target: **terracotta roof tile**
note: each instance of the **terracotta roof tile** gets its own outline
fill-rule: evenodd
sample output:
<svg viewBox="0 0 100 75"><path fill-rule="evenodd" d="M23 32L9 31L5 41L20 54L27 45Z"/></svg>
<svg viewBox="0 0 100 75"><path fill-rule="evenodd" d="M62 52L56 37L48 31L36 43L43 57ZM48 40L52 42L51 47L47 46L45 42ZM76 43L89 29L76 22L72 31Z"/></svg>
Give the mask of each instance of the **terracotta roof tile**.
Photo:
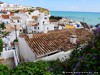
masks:
<svg viewBox="0 0 100 75"><path fill-rule="evenodd" d="M65 51L66 51L74 47L74 45L69 42L70 38L70 35L72 35L76 33L77 37L78 35L78 41L79 39L80 43L82 43L87 40L89 40L92 35L90 32L84 29L67 29L65 30L53 31L49 32L46 34L43 33L39 34L33 34L33 38L28 38L28 36L24 36L26 41L30 47L36 55L38 57L44 56L51 53L59 51L59 49Z"/></svg>
<svg viewBox="0 0 100 75"><path fill-rule="evenodd" d="M19 12L27 12L27 10L19 10Z"/></svg>
<svg viewBox="0 0 100 75"><path fill-rule="evenodd" d="M37 20L38 18L38 16L32 16L32 20L33 19Z"/></svg>
<svg viewBox="0 0 100 75"><path fill-rule="evenodd" d="M10 32L15 30L15 27L12 25L6 25L6 29L5 30L6 32ZM22 29L18 24L16 27L17 31L18 30Z"/></svg>
<svg viewBox="0 0 100 75"><path fill-rule="evenodd" d="M3 19L9 19L9 15L1 15Z"/></svg>
<svg viewBox="0 0 100 75"><path fill-rule="evenodd" d="M14 16L14 13L10 13L9 17L10 16Z"/></svg>

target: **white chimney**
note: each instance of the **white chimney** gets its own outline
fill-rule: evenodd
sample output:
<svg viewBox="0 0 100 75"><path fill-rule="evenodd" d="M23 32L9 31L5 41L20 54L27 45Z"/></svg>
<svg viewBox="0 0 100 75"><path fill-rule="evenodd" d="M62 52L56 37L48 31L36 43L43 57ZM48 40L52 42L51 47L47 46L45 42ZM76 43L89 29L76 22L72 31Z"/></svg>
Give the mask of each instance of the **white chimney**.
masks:
<svg viewBox="0 0 100 75"><path fill-rule="evenodd" d="M70 43L75 44L76 44L77 36L75 35L71 35L70 38Z"/></svg>
<svg viewBox="0 0 100 75"><path fill-rule="evenodd" d="M43 31L43 33L48 33L48 27L46 26L44 26Z"/></svg>
<svg viewBox="0 0 100 75"><path fill-rule="evenodd" d="M28 34L26 35L30 38L33 38L33 34Z"/></svg>
<svg viewBox="0 0 100 75"><path fill-rule="evenodd" d="M63 27L59 26L59 30L62 30L62 28Z"/></svg>

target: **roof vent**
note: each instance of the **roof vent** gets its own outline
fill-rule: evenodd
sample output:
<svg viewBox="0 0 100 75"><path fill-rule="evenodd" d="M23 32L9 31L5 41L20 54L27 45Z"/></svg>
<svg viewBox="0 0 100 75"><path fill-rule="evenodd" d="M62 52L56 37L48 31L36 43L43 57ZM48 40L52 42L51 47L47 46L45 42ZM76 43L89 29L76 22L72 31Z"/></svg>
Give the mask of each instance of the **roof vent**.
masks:
<svg viewBox="0 0 100 75"><path fill-rule="evenodd" d="M77 36L75 35L71 35L70 38L70 43L75 44L76 44Z"/></svg>
<svg viewBox="0 0 100 75"><path fill-rule="evenodd" d="M28 34L26 35L30 38L33 38L33 34Z"/></svg>
<svg viewBox="0 0 100 75"><path fill-rule="evenodd" d="M48 33L48 27L46 26L44 26L43 31L43 33Z"/></svg>

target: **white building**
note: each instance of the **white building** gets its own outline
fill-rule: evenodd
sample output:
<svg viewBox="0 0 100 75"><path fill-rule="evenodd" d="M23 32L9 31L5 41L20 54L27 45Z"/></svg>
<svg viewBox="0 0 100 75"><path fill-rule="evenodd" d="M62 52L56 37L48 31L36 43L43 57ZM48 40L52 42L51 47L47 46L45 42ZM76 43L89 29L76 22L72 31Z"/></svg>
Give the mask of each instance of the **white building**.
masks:
<svg viewBox="0 0 100 75"><path fill-rule="evenodd" d="M44 30L47 32L51 30L54 30L54 25L52 23L51 25L49 19L50 15L45 15L44 13L40 13L37 9L36 11L34 11L31 15L33 19L33 25L32 25L28 27L29 31L28 29L29 33L32 32L38 32L36 33L44 32ZM28 24L30 24L29 22ZM34 23L35 23L35 24L34 25Z"/></svg>
<svg viewBox="0 0 100 75"><path fill-rule="evenodd" d="M0 21L5 23L6 24L10 23L9 15L8 14L6 15L7 14L4 14L0 15Z"/></svg>

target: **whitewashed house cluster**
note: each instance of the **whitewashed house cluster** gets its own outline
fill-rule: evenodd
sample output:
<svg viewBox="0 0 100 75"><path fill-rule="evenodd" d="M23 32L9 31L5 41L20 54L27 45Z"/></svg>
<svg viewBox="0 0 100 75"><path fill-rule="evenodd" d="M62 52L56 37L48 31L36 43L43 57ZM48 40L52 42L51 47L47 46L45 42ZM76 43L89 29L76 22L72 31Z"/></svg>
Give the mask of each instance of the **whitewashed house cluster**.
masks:
<svg viewBox="0 0 100 75"><path fill-rule="evenodd" d="M80 22L78 21L73 20L65 18L62 18L62 19L58 21L59 28L62 29L66 29L66 26L72 26L77 29L84 28Z"/></svg>
<svg viewBox="0 0 100 75"><path fill-rule="evenodd" d="M29 27L28 25L28 31L29 33L34 32L32 33L36 32L38 33L42 32L46 33L51 30L54 30L54 25L52 23L51 25L49 19L50 15L47 15L43 13L41 13L37 10L35 11L31 14L31 16L33 20L34 21L28 22Z"/></svg>
<svg viewBox="0 0 100 75"><path fill-rule="evenodd" d="M26 63L28 61L33 61L37 59L42 58L46 60L47 60L48 57L50 60L55 57L56 57L56 60L59 56L61 59L60 55L64 57L70 54L71 51L70 51L67 53L68 50L73 48L73 43L75 44L77 40L76 41L76 36L72 36L70 35L74 34L75 31L72 29L71 31L71 29L67 31L67 30L66 27L68 25L70 29L70 26L72 26L77 29L81 29L78 31L76 29L77 34L79 38L79 39L83 38L81 37L83 34L86 35L82 37L88 39L88 38L89 32L80 28L84 28L83 27L80 22L76 21L72 21L64 18L63 17L60 21L51 23L49 19L50 17L51 16L40 12L37 10L31 13L29 13L26 11L21 9L27 8L27 9L32 7L25 7L17 5L12 4L8 4L5 3L1 4L0 5L0 12L1 10L0 17L0 23L4 22L6 26L6 31L11 33L5 38L3 38L4 43L8 44L7 49L8 52L10 47L11 49L11 44L9 44L15 40L17 35L19 43L19 44L20 45L16 46L17 56L15 56L15 52L13 52L13 56L15 60L17 66L19 61L18 57L20 57L20 53ZM28 36L26 35L22 37L19 37L21 32L25 31L23 30L26 30L26 32L28 35ZM11 13L7 10L13 10L11 9L16 10L20 10L19 13ZM58 26L58 31L54 31L56 26L57 28ZM86 32L88 33L86 34L83 33L87 33ZM68 37L71 36L71 37L72 38ZM84 39L85 42L86 39ZM65 29L66 29L66 30L62 30ZM50 31L52 32L47 32ZM42 34L37 34L40 33ZM55 56L50 56L53 55ZM72 31L73 33L71 33ZM70 40L68 39L70 38ZM73 40L74 38L74 42ZM68 42L70 41L70 43ZM81 36L80 35L81 33Z"/></svg>
<svg viewBox="0 0 100 75"><path fill-rule="evenodd" d="M5 3L1 3L0 6L1 10L5 9L8 10L15 10L28 9L32 9L32 7L28 6L19 5L10 3L11 4ZM33 7L33 9L34 9L34 8Z"/></svg>

